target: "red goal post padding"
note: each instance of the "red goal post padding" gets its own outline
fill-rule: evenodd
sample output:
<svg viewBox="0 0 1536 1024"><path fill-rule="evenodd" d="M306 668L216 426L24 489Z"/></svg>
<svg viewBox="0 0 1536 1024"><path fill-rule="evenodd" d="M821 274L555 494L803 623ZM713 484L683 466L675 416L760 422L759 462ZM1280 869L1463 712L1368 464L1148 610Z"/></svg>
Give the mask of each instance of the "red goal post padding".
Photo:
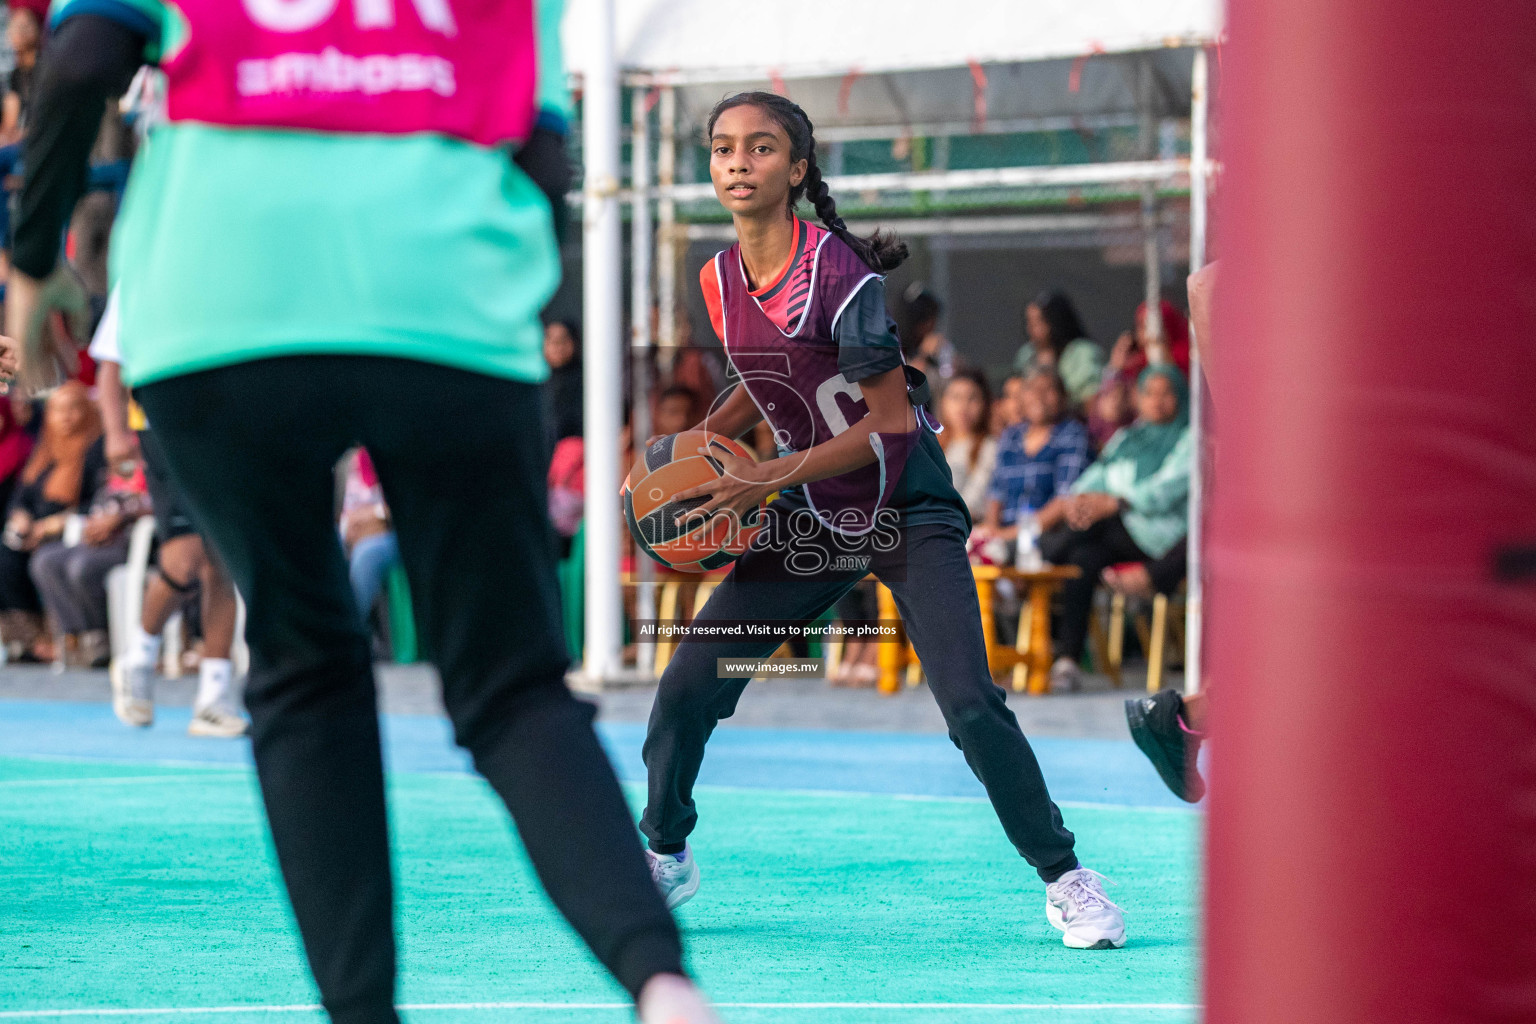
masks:
<svg viewBox="0 0 1536 1024"><path fill-rule="evenodd" d="M1536 4L1526 0L1449 4L1434 0L1232 0L1218 111L1225 168L1214 249L1223 259L1212 337L1219 367L1206 629L1213 730L1206 948L1207 1020L1221 1024L1398 1024L1536 1020L1536 576L1536 188L1536 102L1532 94Z"/></svg>

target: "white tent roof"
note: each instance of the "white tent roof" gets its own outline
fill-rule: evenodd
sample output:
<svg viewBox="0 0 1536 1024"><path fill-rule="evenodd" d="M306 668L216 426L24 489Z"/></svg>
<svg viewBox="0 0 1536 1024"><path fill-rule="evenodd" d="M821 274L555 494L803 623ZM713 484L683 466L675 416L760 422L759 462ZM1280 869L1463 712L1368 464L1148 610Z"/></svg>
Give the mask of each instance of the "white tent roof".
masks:
<svg viewBox="0 0 1536 1024"><path fill-rule="evenodd" d="M665 73L676 84L842 76L855 71L866 74L1033 61L1194 45L1215 39L1221 24L1220 0L777 0L737 5L721 0L616 0L618 61L625 72ZM568 0L564 37L567 66L578 74L588 65L596 0Z"/></svg>

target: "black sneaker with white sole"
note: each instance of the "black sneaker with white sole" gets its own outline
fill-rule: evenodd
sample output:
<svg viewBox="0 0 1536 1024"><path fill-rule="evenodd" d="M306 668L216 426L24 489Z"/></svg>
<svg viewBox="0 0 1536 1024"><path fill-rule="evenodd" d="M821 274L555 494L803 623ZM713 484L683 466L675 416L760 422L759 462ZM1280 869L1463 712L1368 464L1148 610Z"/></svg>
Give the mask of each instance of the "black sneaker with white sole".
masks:
<svg viewBox="0 0 1536 1024"><path fill-rule="evenodd" d="M1176 690L1162 690L1154 695L1125 701L1125 713L1133 740L1152 763L1161 778L1174 794L1183 800L1192 803L1198 802L1205 794L1205 784L1196 766L1196 757L1201 740L1183 727L1179 715L1183 700Z"/></svg>

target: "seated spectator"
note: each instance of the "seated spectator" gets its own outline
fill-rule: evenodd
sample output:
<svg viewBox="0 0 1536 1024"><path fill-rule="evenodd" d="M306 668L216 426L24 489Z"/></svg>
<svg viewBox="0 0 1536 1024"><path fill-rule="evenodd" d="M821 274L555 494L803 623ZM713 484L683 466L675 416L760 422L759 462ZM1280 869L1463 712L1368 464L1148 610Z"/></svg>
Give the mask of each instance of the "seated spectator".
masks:
<svg viewBox="0 0 1536 1024"><path fill-rule="evenodd" d="M689 387L675 384L664 389L657 398L653 414L651 434L654 438L682 432L699 423L703 418L705 410L698 394Z"/></svg>
<svg viewBox="0 0 1536 1024"><path fill-rule="evenodd" d="M1137 389L1138 421L1116 434L1103 453L1074 484L1071 495L1054 500L1039 512L1042 554L1053 564L1078 566L1082 575L1063 584L1053 679L1070 688L1076 681L1095 589L1105 568L1123 562L1152 562L1170 553L1186 534L1192 451L1187 419L1188 386L1182 374L1168 364L1155 364L1144 370Z"/></svg>
<svg viewBox="0 0 1536 1024"><path fill-rule="evenodd" d="M996 439L987 433L991 401L986 378L977 371L963 370L955 374L944 387L939 404L939 419L944 429L938 436L949 466L954 486L966 502L973 520L981 520L985 515L997 450Z"/></svg>
<svg viewBox="0 0 1536 1024"><path fill-rule="evenodd" d="M21 142L29 117L41 38L41 26L39 16L34 11L24 8L12 8L6 28L6 37L14 55L14 67L7 78L3 102L0 106L0 146L9 146Z"/></svg>
<svg viewBox="0 0 1536 1024"><path fill-rule="evenodd" d="M1087 409L1087 426L1095 452L1101 452L1118 431L1134 422L1136 414L1134 387L1130 381L1113 372L1106 372L1106 379Z"/></svg>
<svg viewBox="0 0 1536 1024"><path fill-rule="evenodd" d="M1066 414L1067 399L1063 382L1054 369L1037 369L1027 378L1020 398L1025 419L999 436L996 461L984 521L977 531L988 541L1003 541L1010 547L1016 537L1020 517L1041 510L1062 499L1089 464L1091 457L1088 433L1081 423Z"/></svg>
<svg viewBox="0 0 1536 1024"><path fill-rule="evenodd" d="M1000 395L992 404L989 417L989 435L999 439L1006 429L1023 421L1022 396L1025 386L1025 375L1021 373L1014 373L1005 378Z"/></svg>
<svg viewBox="0 0 1536 1024"><path fill-rule="evenodd" d="M0 103L0 246L8 251L10 247L10 202L12 194L19 187L22 155L22 141L30 111L41 37L41 20L38 13L30 9L13 7L6 28L7 40L14 54L14 68L7 77L3 99Z"/></svg>
<svg viewBox="0 0 1536 1024"><path fill-rule="evenodd" d="M829 686L845 688L875 688L879 678L878 658L879 650L877 642L865 639L849 638L844 640L837 665L827 675ZM875 583L860 581L834 604L834 618L845 627L878 621L878 601Z"/></svg>
<svg viewBox="0 0 1536 1024"><path fill-rule="evenodd" d="M24 466L33 449L34 439L19 420L15 403L18 399L12 396L0 396L0 508L9 507L9 503ZM20 399L25 405L25 411L30 417L31 407L27 399Z"/></svg>
<svg viewBox="0 0 1536 1024"><path fill-rule="evenodd" d="M924 373L934 384L934 392L938 391L938 385L952 377L956 370L958 360L954 346L938 329L942 307L938 300L928 292L920 291L908 302L904 318L905 323L899 333L906 361Z"/></svg>
<svg viewBox="0 0 1536 1024"><path fill-rule="evenodd" d="M552 373L541 388L550 451L562 438L583 435L584 388L580 329L573 321L550 322L545 328L543 352Z"/></svg>
<svg viewBox="0 0 1536 1024"><path fill-rule="evenodd" d="M1071 406L1074 410L1089 402L1101 384L1104 366L1103 352L1095 342L1087 338L1078 313L1068 297L1060 291L1050 291L1040 295L1026 307L1026 341L1019 350L1014 361L1014 369L1022 373L1033 368L1052 368L1062 377Z"/></svg>
<svg viewBox="0 0 1536 1024"><path fill-rule="evenodd" d="M396 536L390 525L389 514L375 468L366 450L358 448L347 474L340 525L343 542L348 554L350 576L356 604L366 623L389 574L400 559Z"/></svg>
<svg viewBox="0 0 1536 1024"><path fill-rule="evenodd" d="M723 349L719 347L706 347L696 343L691 321L683 309L679 307L675 320L675 346L669 354L665 348L658 348L655 353L664 363L670 360L670 383L688 388L697 396L705 396L711 401L725 390L729 390L730 384L723 357Z"/></svg>
<svg viewBox="0 0 1536 1024"><path fill-rule="evenodd" d="M574 537L584 517L584 439L580 436L562 438L556 445L547 475L549 516L559 541L559 555L563 559L569 556Z"/></svg>
<svg viewBox="0 0 1536 1024"><path fill-rule="evenodd" d="M102 434L100 416L84 385L72 381L58 388L47 401L41 434L23 470L8 509L4 532L0 537L0 634L17 659L53 660L52 644L43 627L41 601L28 569L32 555L43 543L62 536L68 514L80 505L84 488L101 474L105 460L100 441Z"/></svg>
<svg viewBox="0 0 1536 1024"><path fill-rule="evenodd" d="M103 458L99 469L100 479L93 481L95 494L77 543L71 545L69 537L40 544L30 562L30 573L47 613L52 617L56 633L63 635L66 645L65 661L69 664L95 668L106 667L110 659L106 581L109 571L126 562L132 525L149 509L146 480L141 465L127 478L110 472Z"/></svg>
<svg viewBox="0 0 1536 1024"><path fill-rule="evenodd" d="M1150 338L1147 330L1149 321L1148 308L1145 303L1137 306L1134 330L1122 332L1111 352L1106 368L1105 377L1115 376L1128 383L1137 381L1145 368L1152 363L1172 363L1188 378L1190 363L1190 341L1188 321L1168 302L1163 300L1160 304L1161 331L1157 339Z"/></svg>

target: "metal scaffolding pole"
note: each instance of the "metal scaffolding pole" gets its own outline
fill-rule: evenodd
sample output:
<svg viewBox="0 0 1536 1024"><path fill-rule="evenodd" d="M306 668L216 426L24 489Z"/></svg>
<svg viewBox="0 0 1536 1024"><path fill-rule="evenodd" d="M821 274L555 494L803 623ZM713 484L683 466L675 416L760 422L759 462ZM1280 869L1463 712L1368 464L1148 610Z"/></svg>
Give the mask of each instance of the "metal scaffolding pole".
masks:
<svg viewBox="0 0 1536 1024"><path fill-rule="evenodd" d="M621 431L622 385L622 267L620 209L620 91L614 39L614 0L597 0L592 62L585 73L582 116L585 175L583 188L584 314L587 351L584 393L585 434L597 441L585 448L585 649L583 671L587 684L597 686L621 671L622 633L622 598L618 573L620 561L619 522L612 501L620 475L617 439Z"/></svg>
<svg viewBox="0 0 1536 1024"><path fill-rule="evenodd" d="M1154 182L1144 181L1141 186L1141 211L1145 278L1144 283L1144 300L1147 312L1144 324L1145 338L1150 341L1162 338L1162 325L1159 309L1161 297L1161 254L1157 191ZM1150 160L1155 156L1157 148L1157 129L1153 94L1154 86L1153 68L1150 59L1144 56L1138 64L1139 79L1138 102L1140 109L1140 140L1143 157Z"/></svg>
<svg viewBox="0 0 1536 1024"><path fill-rule="evenodd" d="M1062 165L953 169L944 171L890 172L828 176L824 181L833 192L905 192L979 189L1131 184L1144 182L1157 183L1175 183L1190 173L1190 161L1183 159L1148 160ZM666 203L714 199L713 185L707 182L668 185L666 175L666 128L663 122L660 133L662 148L658 156L658 169L661 182L654 194L658 199L658 219L665 225ZM663 270L658 253L658 276Z"/></svg>
<svg viewBox="0 0 1536 1024"><path fill-rule="evenodd" d="M657 159L658 191L656 265L658 318L658 363L664 370L669 371L676 354L677 242L675 197L670 193L676 186L676 92L669 86L661 90L658 109L659 144Z"/></svg>
<svg viewBox="0 0 1536 1024"><path fill-rule="evenodd" d="M1034 234L1110 231L1139 232L1143 223L1138 211L1095 213L983 214L943 217L894 217L878 220L858 218L847 220L847 227L856 233L867 233L880 228L894 230L903 237ZM688 240L728 241L736 239L734 225L728 222L718 223L689 223L680 233ZM1164 228L1171 225L1172 211L1160 213L1160 222Z"/></svg>
<svg viewBox="0 0 1536 1024"><path fill-rule="evenodd" d="M654 240L650 208L651 152L647 90L635 87L631 94L631 303L630 361L633 390L631 397L634 448L637 452L650 433L651 347L651 271ZM636 618L642 621L655 619L655 566L649 558L637 558L636 563ZM636 668L641 675L654 675L655 644L638 643Z"/></svg>
<svg viewBox="0 0 1536 1024"><path fill-rule="evenodd" d="M650 205L651 193L651 142L645 90L636 89L631 96L631 342L632 350L637 356L647 350L652 343L651 326L651 286L653 231Z"/></svg>
<svg viewBox="0 0 1536 1024"><path fill-rule="evenodd" d="M1202 514L1204 505L1203 448L1204 419L1202 377L1197 344L1191 344L1190 356L1191 384L1190 428L1194 454L1190 480L1187 571L1185 686L1187 694L1198 693L1201 687L1203 606ZM1195 52L1192 76L1190 239L1190 274L1198 270L1205 264L1208 188L1208 76L1206 51L1201 47Z"/></svg>

